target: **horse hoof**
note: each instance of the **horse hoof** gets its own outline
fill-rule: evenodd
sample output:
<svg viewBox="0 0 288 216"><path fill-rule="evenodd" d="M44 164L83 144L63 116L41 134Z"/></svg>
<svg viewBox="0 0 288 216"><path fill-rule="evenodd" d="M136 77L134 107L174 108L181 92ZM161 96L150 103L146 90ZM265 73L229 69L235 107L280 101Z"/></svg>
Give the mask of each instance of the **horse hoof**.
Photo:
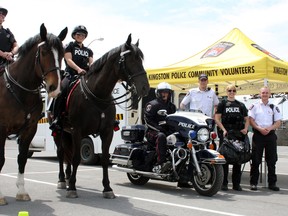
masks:
<svg viewBox="0 0 288 216"><path fill-rule="evenodd" d="M103 197L107 199L112 199L116 198L115 193L114 195L113 191L106 191L108 192L103 192Z"/></svg>
<svg viewBox="0 0 288 216"><path fill-rule="evenodd" d="M58 182L57 187L57 189L66 189L66 182Z"/></svg>
<svg viewBox="0 0 288 216"><path fill-rule="evenodd" d="M31 199L29 195L27 194L17 194L16 196L16 200L19 201L31 201Z"/></svg>
<svg viewBox="0 0 288 216"><path fill-rule="evenodd" d="M77 191L67 191L66 196L66 198L78 198L78 196Z"/></svg>
<svg viewBox="0 0 288 216"><path fill-rule="evenodd" d="M0 198L0 206L3 206L8 204L6 200L4 199L6 198Z"/></svg>

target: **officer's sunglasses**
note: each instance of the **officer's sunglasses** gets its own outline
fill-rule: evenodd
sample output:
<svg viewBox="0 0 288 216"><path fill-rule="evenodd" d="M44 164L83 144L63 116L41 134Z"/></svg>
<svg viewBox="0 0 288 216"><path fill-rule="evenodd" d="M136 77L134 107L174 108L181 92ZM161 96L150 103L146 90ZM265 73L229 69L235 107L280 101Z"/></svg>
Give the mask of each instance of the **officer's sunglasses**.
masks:
<svg viewBox="0 0 288 216"><path fill-rule="evenodd" d="M232 90L230 89L226 91L230 92L234 92L235 94L236 90Z"/></svg>

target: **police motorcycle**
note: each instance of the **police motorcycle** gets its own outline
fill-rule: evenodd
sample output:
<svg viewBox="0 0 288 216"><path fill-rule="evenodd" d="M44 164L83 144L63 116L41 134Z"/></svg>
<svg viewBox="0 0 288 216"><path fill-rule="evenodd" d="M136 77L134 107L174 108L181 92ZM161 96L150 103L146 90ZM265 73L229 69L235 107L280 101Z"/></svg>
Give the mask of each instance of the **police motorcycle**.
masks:
<svg viewBox="0 0 288 216"><path fill-rule="evenodd" d="M201 195L208 196L213 196L220 190L223 180L223 169L222 165L226 163L225 158L215 150L215 139L218 135L213 131L216 121L200 112L192 112L178 111L173 114L167 115L166 110L159 110L156 114L166 116L165 120L162 124L168 125L169 135L167 137L167 144L168 148L167 155L167 161L170 161L170 166L163 173L157 164L157 154L154 145L150 143L144 138L145 130L145 125L135 125L122 127L121 135L124 143L116 146L113 153L110 158L113 165L112 168L122 171L127 173L128 178L130 182L136 185L145 185L151 179L172 182L187 182L192 183L192 187Z"/></svg>

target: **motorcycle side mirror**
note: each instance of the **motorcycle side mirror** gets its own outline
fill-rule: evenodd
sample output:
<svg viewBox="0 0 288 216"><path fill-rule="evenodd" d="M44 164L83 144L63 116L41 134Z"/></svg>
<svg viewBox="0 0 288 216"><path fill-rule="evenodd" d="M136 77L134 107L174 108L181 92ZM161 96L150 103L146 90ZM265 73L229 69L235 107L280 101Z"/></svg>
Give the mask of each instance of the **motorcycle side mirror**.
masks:
<svg viewBox="0 0 288 216"><path fill-rule="evenodd" d="M163 110L158 110L157 113L158 115L163 116L167 116L167 110L161 109Z"/></svg>

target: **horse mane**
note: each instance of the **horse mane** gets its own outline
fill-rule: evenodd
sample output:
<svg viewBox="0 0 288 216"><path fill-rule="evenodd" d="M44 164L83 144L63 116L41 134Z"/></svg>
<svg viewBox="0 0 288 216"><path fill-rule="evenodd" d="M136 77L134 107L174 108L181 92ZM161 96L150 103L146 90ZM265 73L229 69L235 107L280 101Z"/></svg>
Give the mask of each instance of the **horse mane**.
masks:
<svg viewBox="0 0 288 216"><path fill-rule="evenodd" d="M103 67L109 59L114 57L114 55L120 56L120 52L123 50L126 45L127 44L123 44L119 46L112 49L106 53L101 57L92 63L89 70L87 74L88 76L92 74L93 73L99 73ZM143 61L144 59L144 55L140 49L135 45L133 44L131 44L132 51L136 54L134 55L139 55L139 56Z"/></svg>
<svg viewBox="0 0 288 216"><path fill-rule="evenodd" d="M121 49L123 45L120 46L115 48L111 50L106 53L101 57L95 61L94 61L90 67L88 74L88 76L93 73L97 73L100 72L103 67L109 59L113 56L118 53L120 53Z"/></svg>
<svg viewBox="0 0 288 216"><path fill-rule="evenodd" d="M18 54L18 58L22 58L21 57L26 55L29 51L30 52L33 47L41 42L41 39L40 34L38 34L33 37L29 38L24 44L19 47ZM56 47L57 50L60 51L60 55L64 55L64 51L63 47L62 42L58 37L50 33L48 33L46 37L46 42L47 46L52 47Z"/></svg>

